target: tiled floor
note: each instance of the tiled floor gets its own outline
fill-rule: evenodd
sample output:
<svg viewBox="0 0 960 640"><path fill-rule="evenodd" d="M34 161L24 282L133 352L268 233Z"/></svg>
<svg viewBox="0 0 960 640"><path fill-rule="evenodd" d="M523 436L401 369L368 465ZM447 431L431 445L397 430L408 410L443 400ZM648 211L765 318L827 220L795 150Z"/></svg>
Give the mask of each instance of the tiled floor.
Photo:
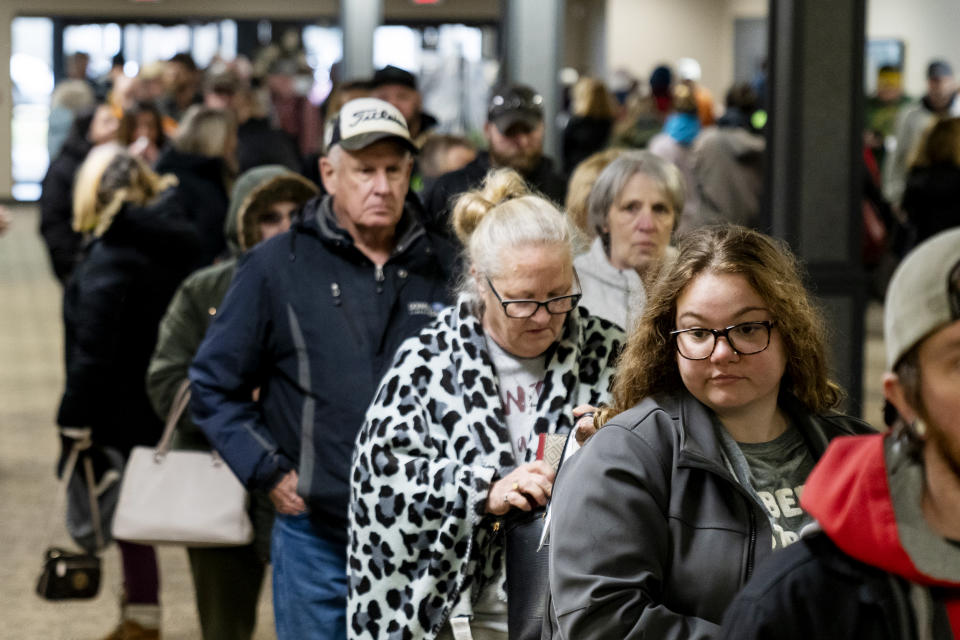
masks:
<svg viewBox="0 0 960 640"><path fill-rule="evenodd" d="M120 588L117 552L111 548L105 555L105 583L97 600L55 605L38 599L33 592L43 550L51 543L67 544L52 467L58 451L53 418L63 382L60 313L60 288L52 276L36 232L36 209L32 207L15 208L13 227L0 241L0 639L90 639L104 636L116 622ZM160 552L164 639L200 638L185 555L182 549L168 547ZM868 310L865 378L866 418L880 425L880 377L883 365L880 307L875 305ZM258 638L273 638L269 583L261 601Z"/></svg>
<svg viewBox="0 0 960 640"><path fill-rule="evenodd" d="M68 544L53 468L58 448L54 419L63 381L60 287L53 277L38 236L35 207L15 208L13 226L0 240L0 639L86 640L104 637L117 622L120 573L115 547L104 553L104 580L99 597L91 601L56 604L43 601L33 593L44 549L51 544ZM180 547L160 550L163 615L163 637L168 640L200 639L200 634L185 552ZM258 639L274 638L269 583L261 599Z"/></svg>

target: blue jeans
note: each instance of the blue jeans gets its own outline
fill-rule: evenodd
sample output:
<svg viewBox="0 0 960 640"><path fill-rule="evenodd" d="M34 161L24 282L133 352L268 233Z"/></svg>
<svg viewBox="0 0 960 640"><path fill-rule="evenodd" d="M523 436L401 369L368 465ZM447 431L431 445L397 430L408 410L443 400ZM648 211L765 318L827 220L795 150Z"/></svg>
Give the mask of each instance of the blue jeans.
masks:
<svg viewBox="0 0 960 640"><path fill-rule="evenodd" d="M346 550L343 545L326 540L316 534L307 515L292 516L277 514L272 533L271 548L273 571L273 597L275 622L278 640L346 640L346 599L347 595Z"/></svg>

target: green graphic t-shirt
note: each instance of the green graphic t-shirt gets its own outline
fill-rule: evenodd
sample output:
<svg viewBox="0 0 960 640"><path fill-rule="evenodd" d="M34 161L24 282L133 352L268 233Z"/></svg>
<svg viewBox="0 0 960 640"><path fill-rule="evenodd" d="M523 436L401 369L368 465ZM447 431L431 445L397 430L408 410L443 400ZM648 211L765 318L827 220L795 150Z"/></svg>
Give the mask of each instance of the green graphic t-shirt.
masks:
<svg viewBox="0 0 960 640"><path fill-rule="evenodd" d="M802 510L799 503L805 481L814 466L815 462L800 432L794 428L788 428L784 433L773 441L762 443L736 443L747 462L749 483L767 511L774 535L773 549L784 547L796 541L802 528L812 521L811 517Z"/></svg>

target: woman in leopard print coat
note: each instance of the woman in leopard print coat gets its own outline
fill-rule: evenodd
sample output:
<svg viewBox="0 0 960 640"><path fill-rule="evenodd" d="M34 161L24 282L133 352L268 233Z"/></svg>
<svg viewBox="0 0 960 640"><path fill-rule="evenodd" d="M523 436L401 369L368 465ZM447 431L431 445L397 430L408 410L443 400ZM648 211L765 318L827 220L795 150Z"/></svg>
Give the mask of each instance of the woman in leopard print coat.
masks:
<svg viewBox="0 0 960 640"><path fill-rule="evenodd" d="M455 208L455 227L464 244L467 269L456 305L442 312L436 321L401 346L377 393L359 435L352 469L348 571L349 575L348 634L350 638L449 638L451 618L468 617L474 638L506 638L506 608L503 536L497 535L495 523L511 509L527 510L549 499L554 472L535 458L540 433L568 433L574 424L573 407L606 403L615 362L624 339L621 329L577 307L580 290L571 262L576 232L566 218L546 200L529 194L517 174L506 171L490 174L482 190L464 195Z"/></svg>

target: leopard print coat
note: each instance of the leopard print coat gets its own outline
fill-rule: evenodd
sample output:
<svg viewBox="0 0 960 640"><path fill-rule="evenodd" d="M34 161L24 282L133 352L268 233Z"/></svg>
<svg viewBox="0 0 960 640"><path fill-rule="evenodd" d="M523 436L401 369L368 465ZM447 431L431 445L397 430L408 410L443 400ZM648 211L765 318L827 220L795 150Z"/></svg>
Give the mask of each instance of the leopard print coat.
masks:
<svg viewBox="0 0 960 640"><path fill-rule="evenodd" d="M536 456L536 447L528 448L525 460L516 461L504 416L497 376L488 352L482 327L468 300L461 298L455 306L443 311L433 323L402 344L371 405L358 437L352 466L348 570L349 578L348 637L386 639L435 638L463 592L475 597L495 578L503 590L504 550L502 536L494 535L494 517L485 513L486 498L493 481ZM539 433L568 433L572 427L572 409L583 402L595 405L607 402L615 362L625 338L621 329L579 308L569 314L561 339L547 352L545 379L529 441L535 441Z"/></svg>

